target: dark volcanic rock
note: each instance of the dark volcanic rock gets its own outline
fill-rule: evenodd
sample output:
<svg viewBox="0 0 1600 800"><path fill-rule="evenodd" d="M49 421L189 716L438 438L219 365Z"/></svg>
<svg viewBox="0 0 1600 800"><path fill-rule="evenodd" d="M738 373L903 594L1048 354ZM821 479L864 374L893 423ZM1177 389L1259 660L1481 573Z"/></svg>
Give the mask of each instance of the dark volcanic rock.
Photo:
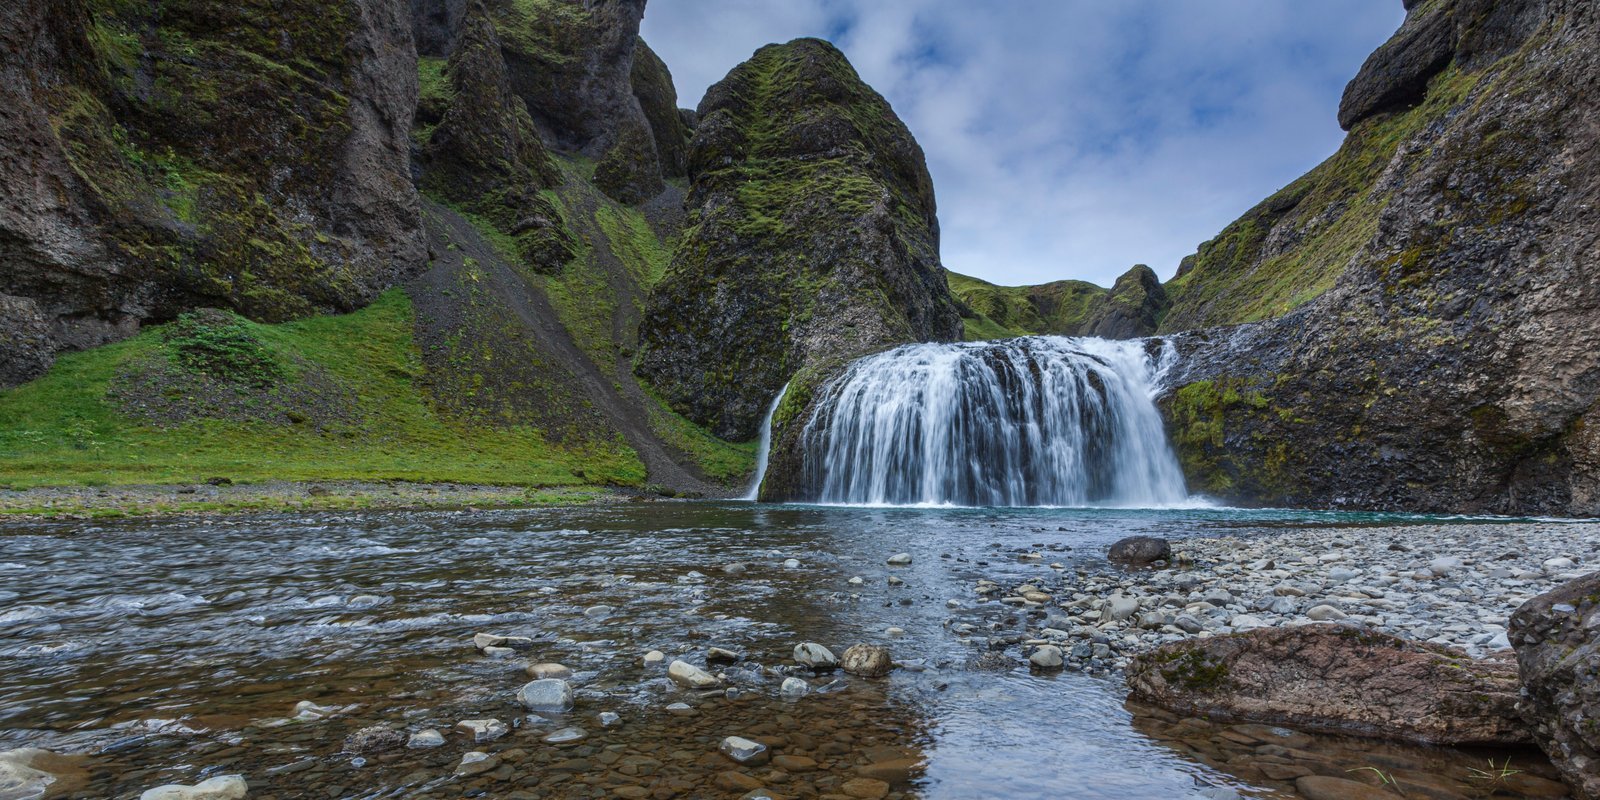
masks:
<svg viewBox="0 0 1600 800"><path fill-rule="evenodd" d="M1164 403L1191 488L1238 503L1424 510L1589 515L1600 513L1600 281L1600 244L1592 223L1600 198L1600 47L1600 12L1592 2L1547 0L1496 5L1455 36L1459 49L1417 107L1357 121L1340 152L1201 247L1167 287L1174 304L1162 323L1165 330L1274 317L1266 322L1178 336L1180 359ZM1480 5L1466 0L1437 0L1413 10L1413 16L1450 6L1457 18Z"/></svg>
<svg viewBox="0 0 1600 800"><path fill-rule="evenodd" d="M1366 60L1357 76L1347 85L1340 103L1338 120L1342 128L1349 130L1357 123L1379 112L1405 108L1419 103L1426 96L1428 81L1450 63L1455 51L1455 2L1431 2L1414 11L1410 10L1400 30Z"/></svg>
<svg viewBox="0 0 1600 800"><path fill-rule="evenodd" d="M1600 577L1600 573L1589 574L1524 603L1512 616L1508 635L1516 651L1526 697L1519 708L1530 726L1533 738L1548 755L1580 798L1594 800L1600 797L1600 714Z"/></svg>
<svg viewBox="0 0 1600 800"><path fill-rule="evenodd" d="M1082 334L1112 339L1129 339L1153 334L1169 304L1165 291L1153 269L1141 264L1135 266L1117 280L1105 299L1091 314Z"/></svg>
<svg viewBox="0 0 1600 800"><path fill-rule="evenodd" d="M0 8L0 277L0 294L31 299L49 324L51 349L91 346L129 335L145 320L164 320L191 306L228 306L263 321L358 307L424 263L417 196L408 176L406 137L416 99L415 60L408 17L395 0L364 0L337 5L292 0L264 6L200 0L157 11L146 4L100 4L93 13L82 0L19 0Z"/></svg>
<svg viewBox="0 0 1600 800"><path fill-rule="evenodd" d="M689 229L667 275L652 293L642 325L638 369L677 410L729 440L753 437L769 402L792 376L809 369L809 386L849 359L906 341L958 339L961 323L938 260L938 235L933 192L921 149L883 98L863 83L837 48L818 39L764 47L709 90L701 105L690 155ZM793 393L799 403L810 391Z"/></svg>
<svg viewBox="0 0 1600 800"><path fill-rule="evenodd" d="M1513 744L1529 740L1517 712L1517 672L1509 663L1473 660L1461 651L1337 625L1310 625L1296 628L1271 628L1172 643L1134 658L1126 676L1135 699L1180 713L1279 724L1293 728L1437 744Z"/></svg>
<svg viewBox="0 0 1600 800"><path fill-rule="evenodd" d="M686 123L677 105L676 91L667 65L640 39L636 43L633 53L631 80L633 91L650 126L663 176L680 177L687 175L689 140L692 126Z"/></svg>
<svg viewBox="0 0 1600 800"><path fill-rule="evenodd" d="M1116 542L1109 548L1107 557L1109 561L1138 565L1148 564L1160 560L1169 560L1171 556L1171 548L1167 539L1145 536L1126 537Z"/></svg>

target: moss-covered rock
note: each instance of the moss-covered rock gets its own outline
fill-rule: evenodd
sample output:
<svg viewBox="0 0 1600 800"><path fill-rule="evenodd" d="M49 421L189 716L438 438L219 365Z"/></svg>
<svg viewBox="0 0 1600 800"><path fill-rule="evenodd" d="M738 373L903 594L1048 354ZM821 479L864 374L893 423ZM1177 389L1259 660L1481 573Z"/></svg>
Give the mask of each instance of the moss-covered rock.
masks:
<svg viewBox="0 0 1600 800"><path fill-rule="evenodd" d="M1084 281L1066 280L1037 285L1005 287L955 273L947 273L952 294L960 302L966 340L978 340L1040 334L1128 339L1154 334L1168 305L1164 289L1154 271L1145 265L1135 265L1109 290Z"/></svg>
<svg viewBox="0 0 1600 800"><path fill-rule="evenodd" d="M940 267L933 191L920 148L885 100L861 81L842 54L826 41L802 39L763 48L709 90L701 105L690 154L691 191L687 203L690 227L676 250L668 274L651 295L642 325L638 371L680 412L728 439L753 437L768 404L789 378L809 365L836 361L908 341L957 339L961 322Z"/></svg>
<svg viewBox="0 0 1600 800"><path fill-rule="evenodd" d="M666 63L641 39L636 42L633 54L631 81L633 92L649 124L663 175L667 177L684 177L687 173L689 142L691 129L678 108L676 90Z"/></svg>
<svg viewBox="0 0 1600 800"><path fill-rule="evenodd" d="M1340 152L1206 243L1166 288L1174 301L1161 326L1166 330L1265 319L1259 323L1177 337L1182 356L1168 401L1175 442L1195 484L1235 502L1421 510L1592 515L1600 512L1600 442L1592 431L1600 404L1600 272L1591 211L1600 200L1600 172L1591 156L1600 143L1593 121L1600 113L1599 13L1592 4L1557 1L1491 5L1474 0L1437 0L1412 6L1411 14L1448 14L1455 20L1451 61L1433 75L1417 104L1382 105L1356 120Z"/></svg>
<svg viewBox="0 0 1600 800"><path fill-rule="evenodd" d="M408 178L406 136L417 94L407 18L392 4L354 0L339 3L177 0L155 6L110 0L22 1L1 10L0 125L9 152L0 162L0 259L8 265L0 292L31 298L51 323L53 348L82 347L126 336L147 320L168 318L186 308L209 305L233 308L256 319L272 320L361 306L393 281L420 268L424 259L416 194Z"/></svg>

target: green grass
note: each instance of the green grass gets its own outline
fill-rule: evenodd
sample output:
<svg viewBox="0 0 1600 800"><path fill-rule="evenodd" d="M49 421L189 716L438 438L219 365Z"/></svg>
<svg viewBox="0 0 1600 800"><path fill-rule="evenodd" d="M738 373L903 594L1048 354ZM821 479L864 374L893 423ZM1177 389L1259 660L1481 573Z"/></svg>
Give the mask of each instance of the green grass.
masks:
<svg viewBox="0 0 1600 800"><path fill-rule="evenodd" d="M412 337L412 306L400 290L391 290L365 310L346 315L317 317L275 326L240 322L276 358L319 366L356 398L351 424L322 429L212 419L168 428L125 415L106 393L121 370L142 359L161 356L171 346L160 327L119 343L62 356L46 376L0 394L0 482L14 487L186 483L221 475L240 483L273 480L404 480L560 487L588 483L643 484L644 468L632 450L616 444L575 451L553 446L532 429L468 426L443 417L432 408L418 382L424 368Z"/></svg>
<svg viewBox="0 0 1600 800"><path fill-rule="evenodd" d="M1015 337L1033 334L1079 335L1109 298L1110 290L1084 281L1068 280L1028 286L1001 286L947 270L946 275L952 294L971 309L975 316L963 318L966 339L970 341Z"/></svg>

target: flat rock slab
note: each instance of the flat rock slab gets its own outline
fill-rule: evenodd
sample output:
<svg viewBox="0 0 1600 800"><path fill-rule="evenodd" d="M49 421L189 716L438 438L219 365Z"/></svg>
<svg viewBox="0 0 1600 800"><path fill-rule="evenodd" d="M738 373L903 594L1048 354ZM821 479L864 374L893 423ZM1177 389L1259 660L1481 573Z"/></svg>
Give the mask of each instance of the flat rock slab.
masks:
<svg viewBox="0 0 1600 800"><path fill-rule="evenodd" d="M1168 644L1135 658L1126 672L1129 686L1136 700L1186 714L1245 720L1302 729L1433 744L1521 744L1530 740L1516 709L1519 689L1516 667L1503 661L1474 660L1459 651L1341 625L1309 625L1293 628L1270 628Z"/></svg>

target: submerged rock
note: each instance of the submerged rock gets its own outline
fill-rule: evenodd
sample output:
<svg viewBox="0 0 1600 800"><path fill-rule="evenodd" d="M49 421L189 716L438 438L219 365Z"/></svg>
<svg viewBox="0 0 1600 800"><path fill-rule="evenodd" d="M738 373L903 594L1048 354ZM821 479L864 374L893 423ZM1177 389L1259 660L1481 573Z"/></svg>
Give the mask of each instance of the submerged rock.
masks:
<svg viewBox="0 0 1600 800"><path fill-rule="evenodd" d="M517 693L518 699L529 711L558 713L570 710L574 704L574 696L571 687L566 681L558 679L538 679L525 684Z"/></svg>
<svg viewBox="0 0 1600 800"><path fill-rule="evenodd" d="M1519 665L1526 696L1520 708L1536 743L1545 751L1580 798L1600 798L1600 700L1600 571L1570 582L1524 603L1511 617L1509 635Z"/></svg>
<svg viewBox="0 0 1600 800"><path fill-rule="evenodd" d="M359 729L347 736L344 742L344 752L359 754L377 753L400 748L406 745L408 738L405 733L385 725L374 725Z"/></svg>
<svg viewBox="0 0 1600 800"><path fill-rule="evenodd" d="M675 683L688 689L702 689L715 688L721 684L720 680L706 671L684 661L678 660L673 662L668 669L668 677Z"/></svg>
<svg viewBox="0 0 1600 800"><path fill-rule="evenodd" d="M147 790L140 795L140 800L241 800L248 795L248 784L242 775L227 775L212 778L191 786L174 784L161 786Z"/></svg>
<svg viewBox="0 0 1600 800"><path fill-rule="evenodd" d="M766 745L738 736L727 736L719 746L719 751L731 759L742 765L757 766L765 763L769 760L770 754Z"/></svg>
<svg viewBox="0 0 1600 800"><path fill-rule="evenodd" d="M797 663L813 669L832 669L838 666L838 659L829 649L822 645L810 642L806 642L796 646L794 650L794 658Z"/></svg>
<svg viewBox="0 0 1600 800"><path fill-rule="evenodd" d="M56 776L50 772L41 768L40 761L54 755L48 751L34 748L20 748L0 753L0 798L33 798L43 796L49 787L56 782Z"/></svg>
<svg viewBox="0 0 1600 800"><path fill-rule="evenodd" d="M1474 660L1457 650L1337 625L1309 625L1295 628L1271 628L1165 645L1133 659L1126 676L1135 699L1180 713L1249 720L1304 729L1435 744L1518 744L1529 740L1516 711L1517 671L1504 662Z"/></svg>
<svg viewBox="0 0 1600 800"><path fill-rule="evenodd" d="M492 741L506 735L509 731L508 726L499 719L475 719L463 720L457 723L456 730L471 736L474 742ZM429 732L425 731L412 737L411 747L434 746L429 744L422 744L416 743L431 741L431 737L424 736ZM439 744L444 743L441 736Z"/></svg>

